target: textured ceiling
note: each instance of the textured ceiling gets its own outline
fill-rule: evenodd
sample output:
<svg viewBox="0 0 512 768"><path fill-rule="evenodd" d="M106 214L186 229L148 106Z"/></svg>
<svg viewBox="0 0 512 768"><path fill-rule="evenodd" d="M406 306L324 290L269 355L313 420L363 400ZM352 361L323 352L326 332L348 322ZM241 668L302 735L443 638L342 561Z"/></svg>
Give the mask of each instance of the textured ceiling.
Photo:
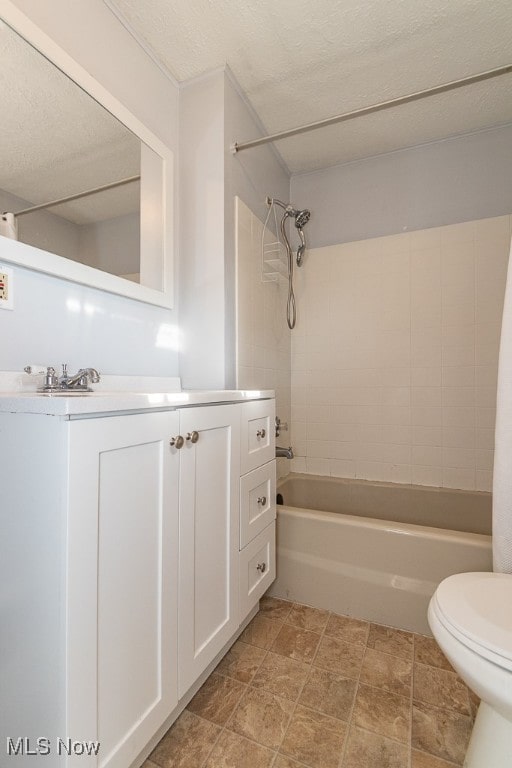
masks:
<svg viewBox="0 0 512 768"><path fill-rule="evenodd" d="M42 203L89 189L139 173L140 163L140 141L116 119L38 52L4 24L0 28L0 81L2 137L0 143L0 189L34 204ZM87 223L125 214L139 209L139 184L130 185L54 208L50 211L78 224Z"/></svg>
<svg viewBox="0 0 512 768"><path fill-rule="evenodd" d="M266 129L271 133L290 128L511 63L512 17L510 0L288 0L148 0L109 0L165 67L181 82L227 62ZM512 121L511 74L498 79L327 129L280 142L277 147L292 173L306 171ZM233 135L232 140L243 141L246 137Z"/></svg>

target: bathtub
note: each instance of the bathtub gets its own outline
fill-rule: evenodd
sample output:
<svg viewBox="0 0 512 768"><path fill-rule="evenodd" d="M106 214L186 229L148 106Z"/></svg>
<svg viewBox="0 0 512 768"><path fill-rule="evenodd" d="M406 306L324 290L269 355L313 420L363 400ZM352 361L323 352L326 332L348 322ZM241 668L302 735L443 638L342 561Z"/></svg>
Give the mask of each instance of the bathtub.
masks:
<svg viewBox="0 0 512 768"><path fill-rule="evenodd" d="M430 598L439 582L447 576L459 572L492 570L491 535L491 494L397 484L291 474L278 484L277 531L277 578L269 591L271 595L352 616L424 634L431 634L427 622L427 609Z"/></svg>

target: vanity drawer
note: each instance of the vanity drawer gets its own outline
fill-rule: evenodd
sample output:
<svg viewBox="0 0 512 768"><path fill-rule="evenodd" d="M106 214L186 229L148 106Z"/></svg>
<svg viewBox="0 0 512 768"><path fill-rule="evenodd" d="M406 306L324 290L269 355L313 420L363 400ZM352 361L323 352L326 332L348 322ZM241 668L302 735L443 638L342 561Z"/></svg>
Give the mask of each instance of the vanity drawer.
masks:
<svg viewBox="0 0 512 768"><path fill-rule="evenodd" d="M276 493L276 462L273 460L243 476L240 485L240 549L242 549L271 522L276 518L276 509L275 505Z"/></svg>
<svg viewBox="0 0 512 768"><path fill-rule="evenodd" d="M241 473L244 474L275 458L275 400L262 400L244 403L242 407L241 426Z"/></svg>
<svg viewBox="0 0 512 768"><path fill-rule="evenodd" d="M257 603L261 597L275 579L275 547L276 523L272 522L240 552L240 608L242 617L247 615Z"/></svg>

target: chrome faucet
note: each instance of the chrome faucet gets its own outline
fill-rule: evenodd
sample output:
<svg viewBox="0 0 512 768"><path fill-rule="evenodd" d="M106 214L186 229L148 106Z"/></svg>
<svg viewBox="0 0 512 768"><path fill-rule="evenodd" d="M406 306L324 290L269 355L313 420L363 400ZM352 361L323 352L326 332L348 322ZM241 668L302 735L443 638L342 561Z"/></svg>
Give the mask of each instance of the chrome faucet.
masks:
<svg viewBox="0 0 512 768"><path fill-rule="evenodd" d="M62 375L59 380L59 388L65 390L85 391L90 392L92 391L89 383L98 383L100 380L100 376L97 370L93 368L80 369L75 375L69 376L67 372L67 364L62 364Z"/></svg>
<svg viewBox="0 0 512 768"><path fill-rule="evenodd" d="M275 454L276 458L286 458L290 460L294 458L293 450L291 446L287 448L280 447L276 445ZM276 438L280 436L281 430L288 431L288 424L281 421L281 419L276 415L275 422L275 434Z"/></svg>

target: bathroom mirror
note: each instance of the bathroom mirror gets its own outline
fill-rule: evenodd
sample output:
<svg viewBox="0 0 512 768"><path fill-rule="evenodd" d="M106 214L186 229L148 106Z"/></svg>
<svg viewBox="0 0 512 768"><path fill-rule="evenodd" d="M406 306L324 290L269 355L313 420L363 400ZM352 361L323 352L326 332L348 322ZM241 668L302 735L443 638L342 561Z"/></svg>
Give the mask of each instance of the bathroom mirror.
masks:
<svg viewBox="0 0 512 768"><path fill-rule="evenodd" d="M31 25L17 18L17 32L12 27L12 20L4 17L0 22L0 90L2 94L0 158L0 259L107 291L165 307L172 307L172 153L74 61ZM49 202L69 200L47 207Z"/></svg>

